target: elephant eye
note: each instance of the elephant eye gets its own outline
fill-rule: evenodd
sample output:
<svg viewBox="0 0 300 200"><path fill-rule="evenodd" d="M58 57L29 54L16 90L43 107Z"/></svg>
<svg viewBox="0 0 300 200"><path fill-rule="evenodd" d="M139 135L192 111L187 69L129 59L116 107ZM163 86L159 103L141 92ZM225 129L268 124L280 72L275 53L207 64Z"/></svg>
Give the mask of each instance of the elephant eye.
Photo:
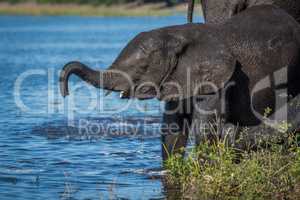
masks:
<svg viewBox="0 0 300 200"><path fill-rule="evenodd" d="M137 67L134 67L135 70L134 71L135 76L133 78L134 83L135 81L139 81L143 75L145 75L147 71L148 67L148 65L141 65Z"/></svg>
<svg viewBox="0 0 300 200"><path fill-rule="evenodd" d="M141 73L145 73L147 71L148 67L148 65L141 65L139 68L139 72Z"/></svg>

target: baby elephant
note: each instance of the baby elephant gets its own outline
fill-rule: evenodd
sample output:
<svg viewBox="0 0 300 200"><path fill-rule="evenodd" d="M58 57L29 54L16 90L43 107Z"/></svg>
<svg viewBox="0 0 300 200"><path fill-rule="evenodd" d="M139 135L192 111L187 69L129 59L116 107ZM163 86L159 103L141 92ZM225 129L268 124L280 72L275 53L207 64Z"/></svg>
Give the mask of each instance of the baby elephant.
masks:
<svg viewBox="0 0 300 200"><path fill-rule="evenodd" d="M190 24L167 27L146 32L140 33L127 45L109 68L105 71L98 71L91 69L79 62L68 63L62 70L60 80L61 92L63 96L68 95L68 79L73 73L96 87L112 91L120 91L122 98L134 98L143 99L156 98L166 102L166 110L164 116L164 126L162 138L163 144L163 158L166 159L169 154L177 151L186 145L188 134L192 130L190 125L205 123L209 124L216 114L226 122L243 126L253 126L260 123L267 107L270 114L284 104L277 99L297 95L300 88L298 81L300 77L300 28L298 23L284 11L274 6L257 6L248 9L242 13L233 17L225 23L220 25ZM173 130L166 125L178 124L179 129ZM188 108L190 99L193 104L192 110Z"/></svg>

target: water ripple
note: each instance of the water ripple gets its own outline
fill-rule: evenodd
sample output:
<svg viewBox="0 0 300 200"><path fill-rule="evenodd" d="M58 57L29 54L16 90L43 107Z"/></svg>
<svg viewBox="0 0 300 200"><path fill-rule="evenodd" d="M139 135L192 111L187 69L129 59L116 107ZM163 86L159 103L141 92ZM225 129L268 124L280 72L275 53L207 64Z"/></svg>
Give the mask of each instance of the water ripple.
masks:
<svg viewBox="0 0 300 200"><path fill-rule="evenodd" d="M74 113L75 126L71 126L66 119L65 107L67 102L59 95L58 84L58 74L63 65L72 60L79 60L91 66L102 69L111 64L127 42L140 32L168 25L185 23L185 16L161 17L112 18L98 17L56 17L0 16L0 66L1 70L0 83L0 195L0 199L33 199L110 199L152 199L159 199L164 198L163 183L160 179L152 178L164 176L164 172L160 169L161 165L159 128L161 117L156 101L147 101L147 111L139 113L136 108L129 107L126 111L113 115L99 113L96 109L87 114L79 112ZM42 112L30 112L22 109L15 101L15 84L18 77L28 70L37 70L48 72L45 76L29 76L21 85L19 98L32 110ZM105 130L82 132L78 125L80 119L88 120L91 124L118 128L113 134L108 134ZM84 111L90 99L82 88L76 95L76 103L80 111ZM103 99L104 106L112 110L124 105L124 101L118 99L115 93L112 97ZM48 73L53 70L53 78L48 83ZM134 127L128 133L119 127ZM104 95L99 90L93 89L94 94ZM49 91L53 92L55 98L48 98ZM47 112L50 106L55 107L54 112ZM78 82L78 79L72 79L71 83Z"/></svg>

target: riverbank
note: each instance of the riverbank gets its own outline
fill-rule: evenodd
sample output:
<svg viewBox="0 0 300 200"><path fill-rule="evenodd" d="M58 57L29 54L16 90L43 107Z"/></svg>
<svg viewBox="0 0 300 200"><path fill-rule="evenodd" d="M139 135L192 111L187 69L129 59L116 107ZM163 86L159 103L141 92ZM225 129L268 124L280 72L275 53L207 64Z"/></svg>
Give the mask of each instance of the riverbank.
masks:
<svg viewBox="0 0 300 200"><path fill-rule="evenodd" d="M25 3L12 4L4 3L0 3L0 15L31 15L35 16L46 15L65 15L88 16L165 16L178 14L182 13L182 14L186 13L187 5L183 4L172 7L165 7L164 4L159 3L155 4L148 4L140 5L132 4L110 5L112 6L100 5L95 6L93 5L63 4L47 4ZM199 9L195 12L200 13Z"/></svg>
<svg viewBox="0 0 300 200"><path fill-rule="evenodd" d="M172 184L178 186L184 198L191 199L220 199L224 200L243 199L299 199L300 195L300 156L299 137L292 135L286 138L286 146L271 142L267 142L268 150L264 147L258 147L255 151L249 150L240 150L226 146L226 142L222 141L218 141L213 144L206 143L192 150L188 157L183 158L179 155L173 156L166 162L166 166L169 171L168 181Z"/></svg>

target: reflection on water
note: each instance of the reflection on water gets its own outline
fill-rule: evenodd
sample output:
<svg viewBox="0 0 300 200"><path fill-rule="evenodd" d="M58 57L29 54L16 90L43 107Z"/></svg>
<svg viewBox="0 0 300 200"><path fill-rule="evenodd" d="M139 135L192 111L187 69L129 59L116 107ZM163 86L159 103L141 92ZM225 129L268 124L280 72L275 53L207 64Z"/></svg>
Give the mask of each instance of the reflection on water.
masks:
<svg viewBox="0 0 300 200"><path fill-rule="evenodd" d="M74 94L76 108L74 112L68 101L61 98L58 92L57 75L64 64L72 60L79 60L93 67L104 68L110 64L127 42L139 32L163 26L184 23L185 16L167 17L134 17L130 18L98 17L9 17L1 16L0 21L0 65L1 69L0 84L0 199L112 199L163 199L165 195L160 177L165 173L161 170L160 141L158 130L160 121L161 111L159 103L154 100L139 103L146 108L143 112L132 105L120 113L113 114L100 112L97 107L93 107L86 112L88 103L103 96L103 91L99 91L93 88L90 93L86 93L86 85L72 77L72 84L83 84ZM115 110L127 102L118 99L117 94L113 94L99 103L105 108ZM16 81L29 70L34 73L21 82L20 87L16 87ZM80 122L89 122L89 127L91 131L87 132L78 126ZM71 112L73 127L69 122ZM14 92L19 92L20 96L15 96ZM135 134L128 135L128 131Z"/></svg>

